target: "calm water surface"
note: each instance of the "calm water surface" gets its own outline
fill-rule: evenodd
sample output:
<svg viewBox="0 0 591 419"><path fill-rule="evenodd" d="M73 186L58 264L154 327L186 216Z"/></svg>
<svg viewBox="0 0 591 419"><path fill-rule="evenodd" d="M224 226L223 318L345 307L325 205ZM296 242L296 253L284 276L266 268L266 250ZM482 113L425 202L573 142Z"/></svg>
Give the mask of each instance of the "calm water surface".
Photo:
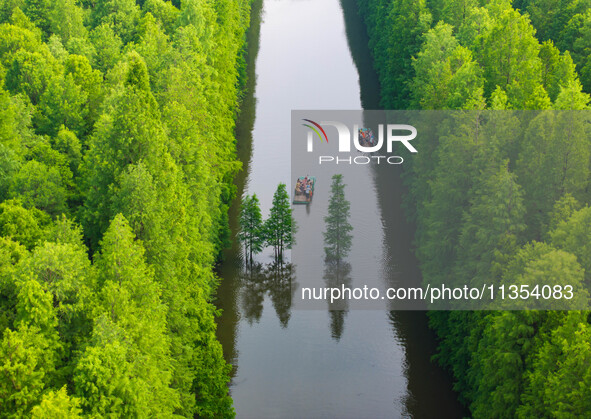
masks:
<svg viewBox="0 0 591 419"><path fill-rule="evenodd" d="M430 359L436 348L424 313L357 310L342 312L292 310L289 303L289 289L268 281L259 281L257 274L244 275L239 246L235 245L225 255L225 261L218 270L222 278L217 304L223 311L217 331L227 359L234 367L230 388L238 418L391 418L402 417L433 418L462 417L463 412L451 388L451 381ZM378 107L379 91L376 76L371 67L365 31L356 13L355 0L265 0L262 6L260 31L254 30L249 34L250 94L245 100L237 131L239 156L245 166L237 180L238 196L256 193L260 200L264 217L268 212L275 187L280 181L290 185L290 115L292 109L369 109ZM383 228L377 244L383 252L390 254L397 271L416 279L419 274L411 249L412 227L405 223L401 206L402 189L399 180L381 179L378 172L372 190L377 221ZM237 204L231 210L231 225L235 233L237 220ZM270 263L271 253L267 251L256 258L259 263Z"/></svg>

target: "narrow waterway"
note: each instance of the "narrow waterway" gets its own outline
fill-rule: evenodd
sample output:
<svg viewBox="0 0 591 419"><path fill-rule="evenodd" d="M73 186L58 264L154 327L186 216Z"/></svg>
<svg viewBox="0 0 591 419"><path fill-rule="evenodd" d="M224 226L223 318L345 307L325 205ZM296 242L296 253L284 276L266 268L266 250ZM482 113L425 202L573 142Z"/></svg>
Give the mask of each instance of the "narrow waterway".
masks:
<svg viewBox="0 0 591 419"><path fill-rule="evenodd" d="M217 304L223 311L217 329L227 359L234 367L230 390L238 417L251 418L333 418L390 418L394 417L445 418L462 417L463 413L447 375L430 360L435 350L435 344L424 313L357 310L342 312L292 310L289 303L290 291L273 281L259 281L265 274L245 276L241 263L240 247L236 244L227 252L218 272L222 278ZM268 213L275 188L280 181L290 185L290 121L292 109L376 109L380 100L376 76L372 69L365 31L356 13L355 0L265 0L263 4L258 0L253 11L254 28L249 35L249 58L250 94L245 98L237 130L239 155L244 167L237 179L238 196L257 193L265 217ZM420 275L411 251L412 227L405 223L401 203L401 182L380 180L379 173L374 187L376 212L383 227L382 245L390 253L398 271L408 278ZM231 228L236 232L238 206L236 202L230 213ZM260 263L270 262L269 252L257 256Z"/></svg>

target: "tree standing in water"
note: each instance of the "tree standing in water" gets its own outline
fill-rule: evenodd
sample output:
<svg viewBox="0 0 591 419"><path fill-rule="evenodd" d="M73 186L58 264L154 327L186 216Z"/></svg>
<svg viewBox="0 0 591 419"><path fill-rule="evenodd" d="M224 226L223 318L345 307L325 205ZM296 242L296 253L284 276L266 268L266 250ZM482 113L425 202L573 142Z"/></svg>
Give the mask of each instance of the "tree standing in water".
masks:
<svg viewBox="0 0 591 419"><path fill-rule="evenodd" d="M248 195L244 197L241 206L239 224L240 222L240 227L239 238L244 245L245 254L245 260L252 265L253 259L253 254L259 253L262 250L265 239L263 224L259 201L255 193L253 196Z"/></svg>
<svg viewBox="0 0 591 419"><path fill-rule="evenodd" d="M352 237L351 232L353 228L348 220L350 215L350 203L345 199L343 177L340 173L332 176L331 193L328 210L328 216L325 217L326 229L324 233L325 253L325 258L327 262L336 262L338 266L340 261L346 257L352 246Z"/></svg>
<svg viewBox="0 0 591 419"><path fill-rule="evenodd" d="M293 235L296 230L296 225L292 215L292 211L285 183L280 183L273 197L273 205L270 211L269 217L265 222L265 234L267 244L274 248L275 261L283 262L283 253L285 249L290 249L294 242Z"/></svg>

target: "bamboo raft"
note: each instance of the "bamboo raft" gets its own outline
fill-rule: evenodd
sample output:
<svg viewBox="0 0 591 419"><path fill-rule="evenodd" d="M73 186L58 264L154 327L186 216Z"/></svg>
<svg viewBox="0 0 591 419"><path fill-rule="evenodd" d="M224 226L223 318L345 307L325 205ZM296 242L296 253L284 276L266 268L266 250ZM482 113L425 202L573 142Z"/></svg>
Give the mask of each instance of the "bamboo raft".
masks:
<svg viewBox="0 0 591 419"><path fill-rule="evenodd" d="M299 177L296 182L294 193L293 204L301 204L305 205L310 204L313 197L316 178L314 177Z"/></svg>

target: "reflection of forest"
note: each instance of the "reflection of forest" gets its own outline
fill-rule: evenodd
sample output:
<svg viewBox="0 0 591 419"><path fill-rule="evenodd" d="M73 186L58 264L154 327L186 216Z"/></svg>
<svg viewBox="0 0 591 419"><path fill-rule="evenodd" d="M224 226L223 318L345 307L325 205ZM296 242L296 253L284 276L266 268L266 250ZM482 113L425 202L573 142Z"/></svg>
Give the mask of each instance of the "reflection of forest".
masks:
<svg viewBox="0 0 591 419"><path fill-rule="evenodd" d="M344 286L350 288L351 284L351 266L348 262L326 262L324 274L325 286L329 288L340 288ZM328 300L328 308L330 317L331 337L338 341L341 337L344 330L344 323L348 308L348 301L345 299L340 299L332 302Z"/></svg>
<svg viewBox="0 0 591 419"><path fill-rule="evenodd" d="M259 321L262 315L264 298L265 294L269 296L280 322L283 328L287 327L291 314L292 298L296 288L292 281L293 271L293 265L289 263L283 264L273 262L269 264L255 263L247 265L245 269L241 272L240 279L242 282L242 293L241 298L243 311L244 315L250 324Z"/></svg>

